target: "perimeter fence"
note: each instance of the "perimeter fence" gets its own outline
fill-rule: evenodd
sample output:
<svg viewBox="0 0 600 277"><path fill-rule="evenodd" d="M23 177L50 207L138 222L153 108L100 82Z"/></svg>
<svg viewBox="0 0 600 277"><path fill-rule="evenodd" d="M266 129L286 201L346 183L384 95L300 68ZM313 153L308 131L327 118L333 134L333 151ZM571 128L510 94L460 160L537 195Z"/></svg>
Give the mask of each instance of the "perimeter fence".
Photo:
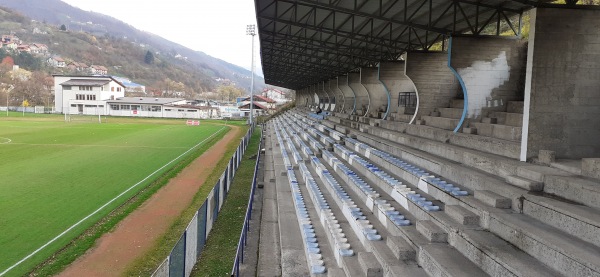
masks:
<svg viewBox="0 0 600 277"><path fill-rule="evenodd" d="M178 277L182 276L186 277L190 275L195 264L202 252L209 234L221 208L229 190L234 176L238 168L254 130L254 126L252 126L241 140L240 144L230 160L227 167L203 203L194 216L166 259L161 264L152 275L156 277Z"/></svg>

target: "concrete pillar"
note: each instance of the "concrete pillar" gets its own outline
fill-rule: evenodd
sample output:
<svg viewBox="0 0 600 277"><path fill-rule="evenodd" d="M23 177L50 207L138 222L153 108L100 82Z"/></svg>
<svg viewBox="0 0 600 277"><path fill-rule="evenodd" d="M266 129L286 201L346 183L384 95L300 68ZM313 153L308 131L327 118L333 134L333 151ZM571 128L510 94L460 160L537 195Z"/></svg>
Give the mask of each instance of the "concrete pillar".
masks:
<svg viewBox="0 0 600 277"><path fill-rule="evenodd" d="M360 73L348 73L348 85L354 92L356 96L356 108L355 113L359 116L365 116L369 107L370 101L369 94L365 87L361 84L361 80Z"/></svg>
<svg viewBox="0 0 600 277"><path fill-rule="evenodd" d="M416 119L420 119L421 116L428 115L437 108L448 107L451 99L459 97L461 93L459 82L448 67L448 57L447 53L437 52L408 52L406 60L406 74L413 82L416 88L418 100L418 104L416 114Z"/></svg>
<svg viewBox="0 0 600 277"><path fill-rule="evenodd" d="M369 106L367 117L376 118L383 118L387 110L388 106L388 94L387 90L379 80L379 68L361 68L361 83L366 89L369 94L371 100Z"/></svg>
<svg viewBox="0 0 600 277"><path fill-rule="evenodd" d="M344 95L344 99L343 110L341 110L341 113L348 114L353 114L355 111L356 102L356 97L355 93L351 87L349 85L349 79L348 75L344 75L337 78L338 80L338 87L343 94Z"/></svg>
<svg viewBox="0 0 600 277"><path fill-rule="evenodd" d="M512 37L490 37L454 36L452 39L450 63L463 80L467 92L465 98L468 102L467 118L476 121L480 121L481 117L487 117L490 112L498 111L503 112L507 110L508 101L523 101L524 91L523 93L526 59L526 44L520 38Z"/></svg>
<svg viewBox="0 0 600 277"><path fill-rule="evenodd" d="M393 62L382 62L380 65L380 70L379 79L387 88L390 93L391 97L390 110L388 115L388 119L407 122L411 122L417 109L415 108L407 108L403 104L401 108L398 106L400 93L416 93L415 87L411 80L405 75L405 67L406 63L403 61L395 61Z"/></svg>
<svg viewBox="0 0 600 277"><path fill-rule="evenodd" d="M539 8L532 12L529 45L525 97L523 138L521 160L538 155L539 150L554 150L557 158L567 158L574 159L600 157L600 10L562 9Z"/></svg>

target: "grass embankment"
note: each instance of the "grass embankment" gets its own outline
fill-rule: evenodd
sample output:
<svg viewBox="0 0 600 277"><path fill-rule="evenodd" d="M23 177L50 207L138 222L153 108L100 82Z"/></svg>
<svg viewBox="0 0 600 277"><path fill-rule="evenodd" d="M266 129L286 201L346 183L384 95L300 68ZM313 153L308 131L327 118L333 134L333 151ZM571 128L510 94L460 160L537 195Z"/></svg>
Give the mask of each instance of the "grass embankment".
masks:
<svg viewBox="0 0 600 277"><path fill-rule="evenodd" d="M131 124L65 124L54 116L36 118L30 117L28 121L14 120L0 121L0 151L2 158L0 162L0 177L3 181L0 185L3 191L0 197L0 225L7 226L0 235L0 273L33 251L125 190L138 182L200 141L208 137L223 126L205 124L202 128L184 126L181 122L169 121L146 123L142 120ZM11 271L5 276L22 276L43 261L48 260L31 273L38 275L50 275L58 272L90 247L99 236L110 230L124 217L136 208L188 164L222 137L224 131L169 166L164 168L120 198ZM51 255L61 250L49 260Z"/></svg>
<svg viewBox="0 0 600 277"><path fill-rule="evenodd" d="M229 276L231 271L244 221L246 211L248 203L248 199L251 188L256 158L249 159L257 153L260 140L260 130L258 127L253 135L249 145L238 170L233 180L232 186L210 234L207 241L200 258L193 271L191 276Z"/></svg>
<svg viewBox="0 0 600 277"><path fill-rule="evenodd" d="M235 152L240 142L240 140L246 133L248 128L243 121L233 123L241 127L239 139L237 139L227 146L226 152L193 199L192 203L170 227L164 235L158 239L151 250L131 264L131 265L124 275L129 276L150 276L169 254L172 249L184 231L196 212L201 206L228 164L230 159ZM258 146L253 146L253 142L257 143L260 135L260 129L257 128L248 147L245 157L249 153L256 152ZM231 196L235 195L236 185L235 181L238 177L241 171L237 171L231 189L224 204L226 206ZM241 230L241 225L238 227L233 225L232 229L238 229L238 237ZM211 235L220 232L213 228ZM219 219L224 215L220 212L218 217ZM244 163L243 161L240 166L240 170ZM226 261L230 264L233 259L232 257L231 261ZM248 180L251 180L251 174ZM237 245L237 238L233 238L235 239ZM248 195L246 192L246 199Z"/></svg>

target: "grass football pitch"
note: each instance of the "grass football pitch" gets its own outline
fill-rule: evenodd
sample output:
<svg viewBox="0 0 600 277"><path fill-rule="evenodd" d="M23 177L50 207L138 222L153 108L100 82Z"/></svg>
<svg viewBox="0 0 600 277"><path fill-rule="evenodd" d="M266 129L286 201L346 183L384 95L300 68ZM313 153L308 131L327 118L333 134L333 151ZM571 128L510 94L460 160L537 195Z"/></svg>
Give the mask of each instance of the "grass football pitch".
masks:
<svg viewBox="0 0 600 277"><path fill-rule="evenodd" d="M0 119L0 273L27 256L132 186L138 185L85 221L11 271L5 276L21 275L36 264L40 263L137 192L156 179L169 168L166 164L217 132L220 138L228 128L221 125L204 124L200 126L186 126L184 120L125 120L101 124L63 123L59 117L43 120L36 118L13 120Z"/></svg>

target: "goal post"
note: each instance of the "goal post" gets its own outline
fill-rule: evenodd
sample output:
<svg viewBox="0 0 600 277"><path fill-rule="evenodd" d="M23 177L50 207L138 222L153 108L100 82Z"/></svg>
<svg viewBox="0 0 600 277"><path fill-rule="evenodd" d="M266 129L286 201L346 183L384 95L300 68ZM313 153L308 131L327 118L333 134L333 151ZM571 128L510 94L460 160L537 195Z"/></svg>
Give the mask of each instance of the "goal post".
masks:
<svg viewBox="0 0 600 277"><path fill-rule="evenodd" d="M63 110L65 117L65 122L88 123L106 123L107 121L106 115L102 115L99 107L87 107L84 114L83 110L79 110L83 112L73 112L72 107L64 107ZM76 110L79 107L75 107Z"/></svg>

